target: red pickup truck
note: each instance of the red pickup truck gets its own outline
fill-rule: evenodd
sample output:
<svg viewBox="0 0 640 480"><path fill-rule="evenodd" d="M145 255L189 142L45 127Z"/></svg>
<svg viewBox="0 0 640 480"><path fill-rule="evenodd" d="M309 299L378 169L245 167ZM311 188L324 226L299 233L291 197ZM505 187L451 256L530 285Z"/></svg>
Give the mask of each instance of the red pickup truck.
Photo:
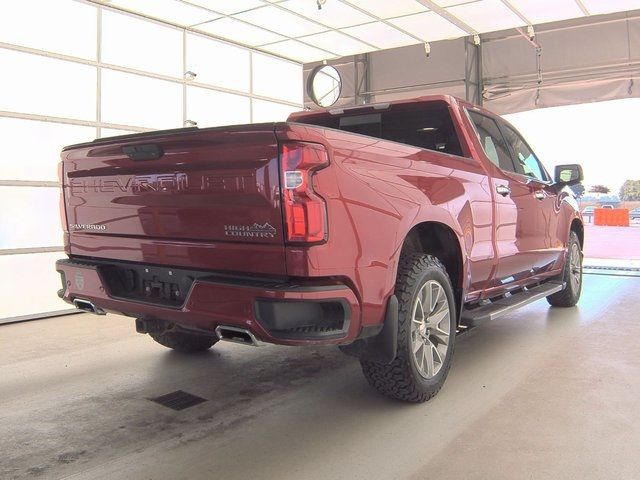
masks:
<svg viewBox="0 0 640 480"><path fill-rule="evenodd" d="M58 295L82 310L99 314L113 312L136 318L136 328L166 347L189 352L205 350L221 339L253 346L263 342L287 345L337 344L344 352L358 357L369 383L385 395L411 402L427 401L441 388L451 364L456 334L483 319L491 319L545 296L552 306L574 306L579 299L582 280L583 223L574 198L566 187L582 180L580 165L559 165L553 180L520 134L502 118L451 96L430 96L408 101L293 113L286 122L200 129L188 128L106 138L64 148L60 167L66 258L56 263L64 284Z"/></svg>

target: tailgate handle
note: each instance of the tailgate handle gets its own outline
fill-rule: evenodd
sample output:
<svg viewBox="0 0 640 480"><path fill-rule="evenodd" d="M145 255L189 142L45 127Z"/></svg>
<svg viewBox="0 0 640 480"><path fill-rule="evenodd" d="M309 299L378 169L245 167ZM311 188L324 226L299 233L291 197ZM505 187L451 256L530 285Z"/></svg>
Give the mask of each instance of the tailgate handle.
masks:
<svg viewBox="0 0 640 480"><path fill-rule="evenodd" d="M148 144L144 145L138 145L124 146L122 149L124 154L125 154L131 159L135 161L153 160L161 158L164 154L163 150L159 145L153 144Z"/></svg>

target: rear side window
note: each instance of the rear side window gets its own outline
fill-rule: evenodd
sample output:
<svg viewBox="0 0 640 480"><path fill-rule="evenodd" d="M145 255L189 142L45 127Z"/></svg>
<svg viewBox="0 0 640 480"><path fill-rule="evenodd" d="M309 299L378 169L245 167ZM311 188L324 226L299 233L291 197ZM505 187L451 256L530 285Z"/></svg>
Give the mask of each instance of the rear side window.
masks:
<svg viewBox="0 0 640 480"><path fill-rule="evenodd" d="M382 138L422 148L460 156L463 155L458 138L448 108L439 108L437 109L427 109L419 111L391 113L383 115L382 128Z"/></svg>
<svg viewBox="0 0 640 480"><path fill-rule="evenodd" d="M468 111L469 116L475 128L477 136L489 160L501 169L505 171L515 172L515 168L511 158L509 148L496 122L491 118L473 111Z"/></svg>
<svg viewBox="0 0 640 480"><path fill-rule="evenodd" d="M459 156L463 156L462 148L447 105L434 102L434 104L423 104L413 105L409 108L405 107L392 106L390 110L377 113L356 114L356 115L325 116L300 120L303 122L342 130L397 142L418 147L424 149L437 151Z"/></svg>
<svg viewBox="0 0 640 480"><path fill-rule="evenodd" d="M536 156L520 135L513 129L507 125L503 125L503 130L507 141L511 146L514 156L516 172L543 181L548 181L549 177Z"/></svg>

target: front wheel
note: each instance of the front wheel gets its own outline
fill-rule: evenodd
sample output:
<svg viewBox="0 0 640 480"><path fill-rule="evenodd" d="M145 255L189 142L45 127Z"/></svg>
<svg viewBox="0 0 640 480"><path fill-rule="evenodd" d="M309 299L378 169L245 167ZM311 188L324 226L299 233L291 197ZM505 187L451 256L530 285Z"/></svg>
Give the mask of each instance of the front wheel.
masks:
<svg viewBox="0 0 640 480"><path fill-rule="evenodd" d="M569 237L567 257L565 261L565 265L562 276L562 280L566 285L564 289L547 297L547 300L550 305L557 307L574 307L578 302L581 294L582 284L582 264L583 256L579 240L577 234L572 230Z"/></svg>
<svg viewBox="0 0 640 480"><path fill-rule="evenodd" d="M450 367L453 353L456 328L456 317L453 290L445 268L437 258L428 255L417 254L404 257L399 267L395 291L399 304L397 350L396 358L389 364L382 364L361 359L362 370L369 383L382 394L395 399L417 403L424 402L435 396L444 383Z"/></svg>

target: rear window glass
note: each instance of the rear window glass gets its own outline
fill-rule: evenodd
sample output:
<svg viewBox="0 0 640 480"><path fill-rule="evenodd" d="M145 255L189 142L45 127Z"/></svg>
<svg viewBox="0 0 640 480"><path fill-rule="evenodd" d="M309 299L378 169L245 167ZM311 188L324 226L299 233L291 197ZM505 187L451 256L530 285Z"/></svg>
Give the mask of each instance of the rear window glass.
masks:
<svg viewBox="0 0 640 480"><path fill-rule="evenodd" d="M418 104L418 106L408 110L391 109L377 113L373 113L334 115L329 114L318 117L303 118L297 121L341 130L397 142L422 148L460 156L464 156L447 105L443 104L430 105Z"/></svg>

